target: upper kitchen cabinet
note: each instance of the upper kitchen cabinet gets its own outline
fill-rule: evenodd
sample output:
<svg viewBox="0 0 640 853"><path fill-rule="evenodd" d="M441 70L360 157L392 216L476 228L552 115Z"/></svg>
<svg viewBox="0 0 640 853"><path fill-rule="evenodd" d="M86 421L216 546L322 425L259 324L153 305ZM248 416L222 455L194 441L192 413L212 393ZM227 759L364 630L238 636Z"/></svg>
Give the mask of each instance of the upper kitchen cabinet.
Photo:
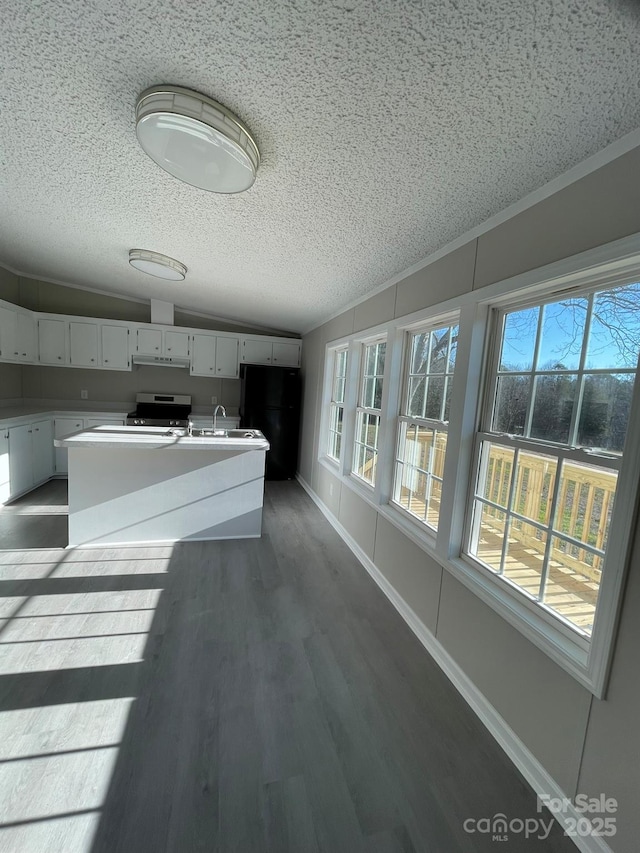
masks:
<svg viewBox="0 0 640 853"><path fill-rule="evenodd" d="M283 339L275 340L263 337L251 337L247 336L243 338L241 359L243 363L265 364L288 367L299 367L300 361L301 341L294 339Z"/></svg>
<svg viewBox="0 0 640 853"><path fill-rule="evenodd" d="M15 307L6 303L0 306L0 357L4 360L27 362L32 362L36 360L37 347L36 342L36 324L32 312Z"/></svg>
<svg viewBox="0 0 640 853"><path fill-rule="evenodd" d="M101 363L103 367L113 370L129 370L131 366L130 360L129 349L130 331L126 325L113 325L105 323L101 325Z"/></svg>
<svg viewBox="0 0 640 853"><path fill-rule="evenodd" d="M150 328L138 328L136 331L136 353L141 355L162 356L162 328L148 327Z"/></svg>
<svg viewBox="0 0 640 853"><path fill-rule="evenodd" d="M237 378L239 374L239 338L220 336L216 337L216 376L226 378Z"/></svg>
<svg viewBox="0 0 640 853"><path fill-rule="evenodd" d="M179 358L188 358L190 354L190 336L188 332L172 330L165 330L163 343L165 356Z"/></svg>
<svg viewBox="0 0 640 853"><path fill-rule="evenodd" d="M206 376L220 378L238 378L238 362L239 338L228 336L218 336L211 334L204 333L193 335L191 345L191 375Z"/></svg>
<svg viewBox="0 0 640 853"><path fill-rule="evenodd" d="M63 365L68 362L68 324L65 319L47 318L40 318L37 322L39 359L40 364Z"/></svg>
<svg viewBox="0 0 640 853"><path fill-rule="evenodd" d="M69 322L70 344L70 362L72 366L94 368L98 366L98 323L94 322L76 321Z"/></svg>
<svg viewBox="0 0 640 853"><path fill-rule="evenodd" d="M136 354L140 355L170 357L175 358L189 358L189 332L150 326L150 328L138 327L136 331Z"/></svg>

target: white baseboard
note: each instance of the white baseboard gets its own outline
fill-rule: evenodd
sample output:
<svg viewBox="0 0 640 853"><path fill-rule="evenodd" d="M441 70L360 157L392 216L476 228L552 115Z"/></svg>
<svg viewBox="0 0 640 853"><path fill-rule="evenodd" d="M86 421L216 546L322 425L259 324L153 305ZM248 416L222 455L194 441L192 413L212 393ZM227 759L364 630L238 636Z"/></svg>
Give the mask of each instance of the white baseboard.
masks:
<svg viewBox="0 0 640 853"><path fill-rule="evenodd" d="M397 610L429 653L531 786L536 795L564 799L569 797L560 787L476 686L469 678L425 625L320 499L307 482L298 473L297 480L356 557ZM615 853L602 837L590 836L571 836L581 853ZM574 825L577 821L585 818L585 814L578 811L571 805L562 814L554 815L564 829Z"/></svg>

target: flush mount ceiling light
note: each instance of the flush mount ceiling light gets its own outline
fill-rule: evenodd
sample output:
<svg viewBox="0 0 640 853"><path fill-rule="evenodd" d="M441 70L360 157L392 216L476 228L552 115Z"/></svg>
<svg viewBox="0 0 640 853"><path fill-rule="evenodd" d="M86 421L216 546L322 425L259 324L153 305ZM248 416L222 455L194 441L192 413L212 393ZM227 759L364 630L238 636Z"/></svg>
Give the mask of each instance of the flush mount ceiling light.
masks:
<svg viewBox="0 0 640 853"><path fill-rule="evenodd" d="M185 280L187 270L186 266L174 259L162 254L151 251L139 249L133 249L129 251L129 261L130 265L139 270L146 273L163 279L175 281Z"/></svg>
<svg viewBox="0 0 640 853"><path fill-rule="evenodd" d="M238 193L249 189L254 182L260 159L258 148L248 128L226 108L211 98L182 87L163 85L145 90L139 97L136 108L136 131L139 143L147 154L159 165L173 176L199 188L218 193Z"/></svg>

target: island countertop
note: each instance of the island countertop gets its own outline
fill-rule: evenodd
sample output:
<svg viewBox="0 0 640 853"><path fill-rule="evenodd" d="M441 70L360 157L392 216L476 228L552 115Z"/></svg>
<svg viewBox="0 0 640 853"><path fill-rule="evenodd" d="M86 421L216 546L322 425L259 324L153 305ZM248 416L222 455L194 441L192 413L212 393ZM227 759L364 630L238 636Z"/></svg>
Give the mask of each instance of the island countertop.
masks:
<svg viewBox="0 0 640 853"><path fill-rule="evenodd" d="M69 448L132 449L195 450L242 451L269 450L270 444L259 430L246 430L254 433L254 437L203 435L188 435L186 430L176 428L105 425L82 430L55 440L55 446ZM244 430L235 430L232 432L244 432Z"/></svg>

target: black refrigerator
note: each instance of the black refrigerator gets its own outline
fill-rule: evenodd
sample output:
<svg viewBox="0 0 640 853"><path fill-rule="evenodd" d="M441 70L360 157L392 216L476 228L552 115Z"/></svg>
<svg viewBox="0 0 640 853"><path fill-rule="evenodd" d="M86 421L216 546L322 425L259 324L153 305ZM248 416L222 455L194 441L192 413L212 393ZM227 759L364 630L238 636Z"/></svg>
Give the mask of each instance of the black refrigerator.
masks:
<svg viewBox="0 0 640 853"><path fill-rule="evenodd" d="M301 385L299 369L248 364L240 366L242 383L240 413L240 427L261 430L271 445L266 457L266 480L294 479L297 470L300 415Z"/></svg>

